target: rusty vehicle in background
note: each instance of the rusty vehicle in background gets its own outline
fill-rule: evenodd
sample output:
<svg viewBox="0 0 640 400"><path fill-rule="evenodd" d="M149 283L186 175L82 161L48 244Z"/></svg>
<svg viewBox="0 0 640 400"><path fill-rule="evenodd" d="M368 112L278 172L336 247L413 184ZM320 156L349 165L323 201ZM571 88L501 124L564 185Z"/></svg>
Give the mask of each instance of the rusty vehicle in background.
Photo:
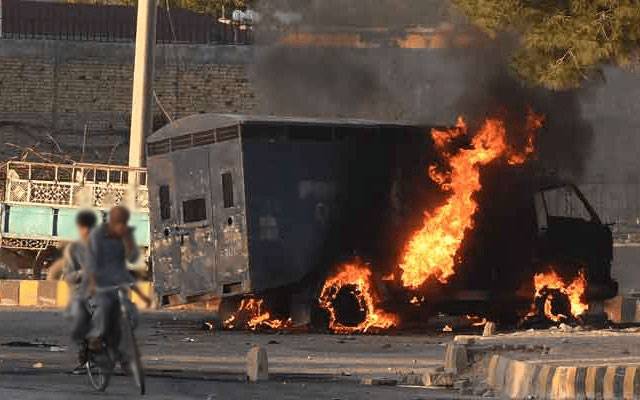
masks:
<svg viewBox="0 0 640 400"><path fill-rule="evenodd" d="M48 265L60 255L60 249L67 243L77 239L75 220L76 215L80 210L91 209L95 211L99 221L103 221L110 207L124 203L132 209L131 225L135 228L135 237L138 244L144 251L143 255L148 253L149 237L148 199L146 177L146 169L112 165L79 163L73 164L64 164L18 161L11 161L5 164L4 197L1 203L2 227L0 234L0 249L17 254L26 261L25 268L10 273L7 277L45 279ZM147 270L146 261L142 260L135 268ZM128 201L128 197L133 190L136 200ZM130 183L130 179L135 179L135 185Z"/></svg>
<svg viewBox="0 0 640 400"><path fill-rule="evenodd" d="M272 307L308 322L321 284L335 265L356 255L377 266L396 266L403 245L422 220L426 205L437 205L443 196L426 176L426 167L437 157L426 126L350 119L325 120L321 119L214 114L200 114L177 120L154 133L147 141L152 258L155 289L164 306L212 300L235 305L243 296L256 295L266 298ZM460 270L447 286L430 289L427 312L480 313L509 321L530 306L532 279L535 273L550 265L567 277L584 272L590 284L585 299L596 313L605 299L615 296L618 287L611 277L612 238L610 228L602 223L582 193L571 183L542 179L521 167L504 173L499 167L482 175L487 187L477 196L480 206L473 233L460 250ZM385 279L384 302L408 305L411 295L392 279ZM394 272L389 268L378 267L372 273L380 277ZM423 317L413 309L405 313Z"/></svg>

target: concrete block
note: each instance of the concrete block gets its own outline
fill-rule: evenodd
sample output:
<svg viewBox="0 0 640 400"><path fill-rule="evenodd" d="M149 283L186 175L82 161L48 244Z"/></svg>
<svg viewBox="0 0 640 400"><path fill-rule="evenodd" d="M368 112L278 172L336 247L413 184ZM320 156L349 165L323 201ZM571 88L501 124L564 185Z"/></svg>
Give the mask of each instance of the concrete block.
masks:
<svg viewBox="0 0 640 400"><path fill-rule="evenodd" d="M444 372L437 370L430 370L425 372L423 376L423 382L424 386L435 387L452 387L454 383L455 374L450 372Z"/></svg>
<svg viewBox="0 0 640 400"><path fill-rule="evenodd" d="M153 287L151 282L138 282L138 286L142 292L142 293L151 298L153 298ZM134 304L140 309L146 309L147 307L145 301L144 303L137 293L131 291L131 299Z"/></svg>
<svg viewBox="0 0 640 400"><path fill-rule="evenodd" d="M38 297L37 301L39 306L55 307L57 303L57 288L59 282L55 281L39 281L38 290Z"/></svg>
<svg viewBox="0 0 640 400"><path fill-rule="evenodd" d="M56 297L56 306L60 308L67 307L71 296L71 289L67 283L63 281L56 282L57 286Z"/></svg>
<svg viewBox="0 0 640 400"><path fill-rule="evenodd" d="M7 306L14 306L19 305L20 281L4 280L0 282L0 305Z"/></svg>
<svg viewBox="0 0 640 400"><path fill-rule="evenodd" d="M471 345L476 343L476 342L479 338L479 336L473 335L457 335L454 337L454 341L456 344L467 345Z"/></svg>
<svg viewBox="0 0 640 400"><path fill-rule="evenodd" d="M604 302L605 312L610 320L616 323L620 323L639 322L640 315L637 315L640 304L638 297L628 296L617 296Z"/></svg>
<svg viewBox="0 0 640 400"><path fill-rule="evenodd" d="M467 368L469 364L467 348L465 345L458 344L454 343L447 344L445 355L444 366L446 372L451 372L455 374L459 373Z"/></svg>
<svg viewBox="0 0 640 400"><path fill-rule="evenodd" d="M496 326L494 322L487 322L484 327L483 334L482 336L485 337L489 337L494 335L496 331Z"/></svg>
<svg viewBox="0 0 640 400"><path fill-rule="evenodd" d="M255 382L264 381L268 380L268 359L266 350L261 347L257 346L250 349L247 356L247 379L251 382Z"/></svg>
<svg viewBox="0 0 640 400"><path fill-rule="evenodd" d="M38 295L39 281L32 281L24 280L20 282L19 297L19 306L34 306L38 305Z"/></svg>

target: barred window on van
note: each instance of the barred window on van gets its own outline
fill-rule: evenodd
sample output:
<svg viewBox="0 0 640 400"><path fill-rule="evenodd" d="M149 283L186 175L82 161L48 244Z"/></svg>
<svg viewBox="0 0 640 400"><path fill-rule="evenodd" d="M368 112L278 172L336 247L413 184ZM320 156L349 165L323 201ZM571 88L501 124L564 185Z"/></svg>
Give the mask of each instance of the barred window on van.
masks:
<svg viewBox="0 0 640 400"><path fill-rule="evenodd" d="M233 182L232 173L223 173L222 176L223 206L225 208L229 208L234 207L234 199Z"/></svg>
<svg viewBox="0 0 640 400"><path fill-rule="evenodd" d="M159 202L160 214L161 220L167 220L171 218L171 212L170 193L170 189L168 185L161 185L159 188Z"/></svg>
<svg viewBox="0 0 640 400"><path fill-rule="evenodd" d="M206 202L204 198L198 198L183 202L183 223L189 223L203 221L207 219Z"/></svg>

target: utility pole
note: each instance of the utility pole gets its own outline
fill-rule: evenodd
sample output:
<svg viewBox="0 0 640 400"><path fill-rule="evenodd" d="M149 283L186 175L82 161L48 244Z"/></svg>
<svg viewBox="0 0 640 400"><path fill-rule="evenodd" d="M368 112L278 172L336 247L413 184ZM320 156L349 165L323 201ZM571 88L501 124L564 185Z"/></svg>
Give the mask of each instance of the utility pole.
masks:
<svg viewBox="0 0 640 400"><path fill-rule="evenodd" d="M132 108L129 153L129 167L141 167L144 156L144 148L145 138L152 130L152 107L156 36L157 0L138 0L137 21L133 86Z"/></svg>

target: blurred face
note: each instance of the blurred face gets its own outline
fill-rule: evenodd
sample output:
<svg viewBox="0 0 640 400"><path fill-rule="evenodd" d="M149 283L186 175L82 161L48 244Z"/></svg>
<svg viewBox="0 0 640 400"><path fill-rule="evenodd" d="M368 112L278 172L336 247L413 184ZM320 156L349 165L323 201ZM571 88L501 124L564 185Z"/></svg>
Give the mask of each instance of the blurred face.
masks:
<svg viewBox="0 0 640 400"><path fill-rule="evenodd" d="M81 240L88 240L90 233L90 228L89 228L85 226L77 225L78 233L79 231L79 236Z"/></svg>
<svg viewBox="0 0 640 400"><path fill-rule="evenodd" d="M127 233L129 229L127 223L119 221L110 221L109 223L110 233L114 236L120 238L124 237Z"/></svg>
<svg viewBox="0 0 640 400"><path fill-rule="evenodd" d="M110 210L109 217L108 228L111 235L117 238L122 238L126 236L129 232L128 224L129 216L129 212L123 207L115 207Z"/></svg>

